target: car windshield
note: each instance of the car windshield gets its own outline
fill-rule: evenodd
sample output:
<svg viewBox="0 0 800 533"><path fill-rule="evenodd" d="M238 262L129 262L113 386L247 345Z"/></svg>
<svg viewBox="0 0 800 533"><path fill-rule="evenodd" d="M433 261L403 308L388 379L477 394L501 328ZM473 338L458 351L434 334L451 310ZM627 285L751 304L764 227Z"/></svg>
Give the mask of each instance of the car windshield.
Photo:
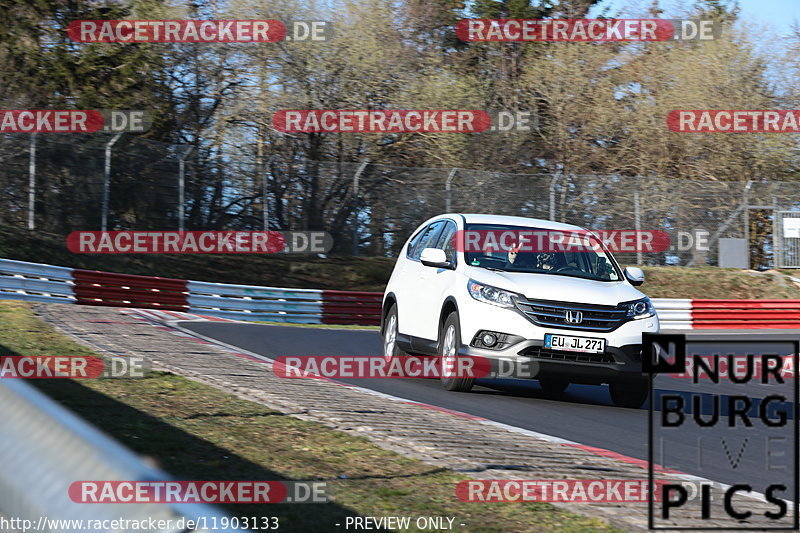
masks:
<svg viewBox="0 0 800 533"><path fill-rule="evenodd" d="M568 246L568 233L532 227L482 224L472 224L466 226L464 250L466 263L471 266L509 272L547 274L582 278L598 281L618 281L622 279L621 273L612 257L603 250L598 239L584 230L580 235L583 243L590 243L590 246Z"/></svg>

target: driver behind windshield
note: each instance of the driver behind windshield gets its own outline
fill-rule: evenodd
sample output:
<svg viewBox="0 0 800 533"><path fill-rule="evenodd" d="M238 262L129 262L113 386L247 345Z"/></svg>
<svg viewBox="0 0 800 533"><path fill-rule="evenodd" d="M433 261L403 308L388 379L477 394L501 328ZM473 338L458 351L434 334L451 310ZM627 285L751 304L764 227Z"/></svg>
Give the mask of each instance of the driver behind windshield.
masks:
<svg viewBox="0 0 800 533"><path fill-rule="evenodd" d="M505 267L509 270L526 269L535 269L545 271L553 271L566 265L566 261L562 253L548 253L542 252L538 253L532 252L519 252L519 246L515 246L509 249L507 260Z"/></svg>

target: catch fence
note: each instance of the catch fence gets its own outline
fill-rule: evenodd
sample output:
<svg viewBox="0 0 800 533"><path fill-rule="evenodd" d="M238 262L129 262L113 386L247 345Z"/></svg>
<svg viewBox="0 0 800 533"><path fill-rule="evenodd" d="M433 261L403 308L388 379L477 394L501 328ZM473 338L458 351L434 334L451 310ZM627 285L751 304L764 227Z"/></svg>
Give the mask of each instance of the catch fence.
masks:
<svg viewBox="0 0 800 533"><path fill-rule="evenodd" d="M188 146L159 143L124 134L111 145L111 135L38 135L34 148L31 135L0 134L0 223L60 233L77 230L108 229L136 229L323 230L334 236L334 253L394 257L410 233L426 218L446 212L492 213L549 219L594 229L661 230L670 234L671 248L665 251L622 255L619 259L629 264L662 265L717 265L719 238L744 238L760 252L752 255L751 266L800 267L800 238L784 234L782 219L800 210L800 182L689 180L666 176L580 175L547 172L513 173L453 168L412 168L369 161L331 162L284 158L278 154L259 157L240 154L211 156Z"/></svg>

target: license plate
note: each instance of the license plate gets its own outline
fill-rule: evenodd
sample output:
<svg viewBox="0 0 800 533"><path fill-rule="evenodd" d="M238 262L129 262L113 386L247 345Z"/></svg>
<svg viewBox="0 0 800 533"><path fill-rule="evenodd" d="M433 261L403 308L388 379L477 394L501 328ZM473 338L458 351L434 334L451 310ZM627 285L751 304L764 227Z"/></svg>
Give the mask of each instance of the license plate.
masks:
<svg viewBox="0 0 800 533"><path fill-rule="evenodd" d="M603 353L605 346L605 339L548 334L545 337L544 347L555 350L588 353Z"/></svg>

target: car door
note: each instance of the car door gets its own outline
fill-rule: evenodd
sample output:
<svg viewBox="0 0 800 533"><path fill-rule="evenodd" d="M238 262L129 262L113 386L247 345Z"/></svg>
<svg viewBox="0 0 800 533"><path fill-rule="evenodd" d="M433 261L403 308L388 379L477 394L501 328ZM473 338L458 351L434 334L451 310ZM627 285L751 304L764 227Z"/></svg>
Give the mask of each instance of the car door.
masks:
<svg viewBox="0 0 800 533"><path fill-rule="evenodd" d="M443 302L451 290L456 275L454 270L442 268L428 267L418 263L421 270L420 281L420 287L424 288L417 297L419 304L418 309L419 337L435 341L438 337L438 321ZM453 238L458 228L454 221L448 219L439 233L435 243L427 246L444 250L449 260L455 264L456 256Z"/></svg>
<svg viewBox="0 0 800 533"><path fill-rule="evenodd" d="M398 305L398 331L403 334L414 336L420 336L420 329L423 325L419 316L420 300L426 289L423 284L424 268L420 262L419 258L423 249L437 242L441 229L445 225L444 221L434 221L421 232L418 239L414 237L407 250L403 268L401 272L401 283L402 291L397 295Z"/></svg>

